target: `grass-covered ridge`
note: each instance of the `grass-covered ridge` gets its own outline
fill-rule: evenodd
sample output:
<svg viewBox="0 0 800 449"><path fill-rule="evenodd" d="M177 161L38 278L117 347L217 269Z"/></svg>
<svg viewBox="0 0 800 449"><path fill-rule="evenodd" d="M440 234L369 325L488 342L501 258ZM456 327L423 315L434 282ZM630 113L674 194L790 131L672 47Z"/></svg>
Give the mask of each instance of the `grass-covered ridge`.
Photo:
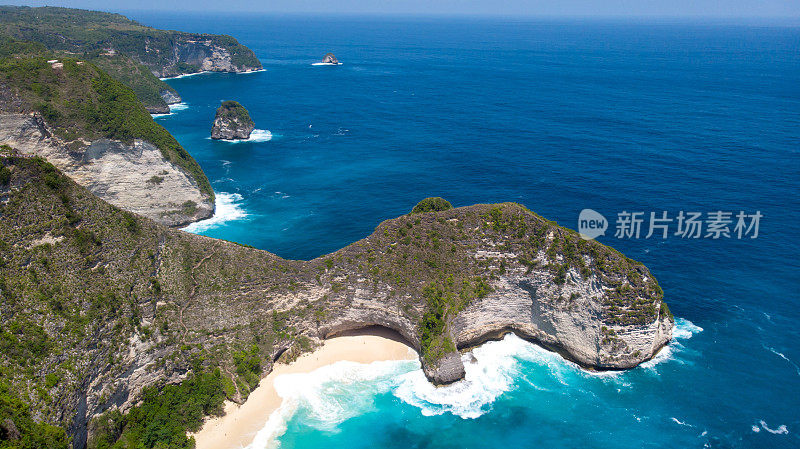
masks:
<svg viewBox="0 0 800 449"><path fill-rule="evenodd" d="M8 112L39 112L55 134L76 149L83 146L87 140L102 138L114 139L129 143L136 139L142 139L158 147L166 159L185 170L198 184L201 190L213 199L213 191L207 178L198 164L167 130L155 122L131 90L89 62L68 58L59 60L61 65L48 63L48 55L17 55L0 58L0 89L19 100L22 111L16 111L14 105L8 104L0 107Z"/></svg>
<svg viewBox="0 0 800 449"><path fill-rule="evenodd" d="M246 361L240 371L232 361L225 373L212 370L224 359L232 360L238 346L210 347L201 357L196 346L178 341L179 323L152 317L155 302L164 294L159 279L153 276L154 265L161 260L158 241L171 232L149 221L106 204L76 184L43 159L16 156L6 147L0 149L0 172L9 175L0 180L0 312L0 426L6 425L5 438L0 438L0 448L67 448L65 429L72 427L71 415L60 408L70 401L84 380L102 367L107 377L119 375L127 344L133 336L149 341L157 335L174 337L159 338L162 345L175 348L170 360L192 370L194 374L180 386L163 390L157 384L142 392L146 404L127 416L119 428L125 442L137 442L133 446L119 445L114 447L154 447L156 440L169 444L163 447L190 447L184 433L198 425L203 416L216 412L224 399L246 397L234 384L252 385L253 371L257 379L262 365L253 363L250 348L241 348ZM8 416L14 426L3 421Z"/></svg>
<svg viewBox="0 0 800 449"><path fill-rule="evenodd" d="M128 57L119 55L111 56L97 55L88 59L88 60L120 82L132 89L136 96L149 111L168 112L168 105L161 95L164 93L179 98L177 91L154 75L148 68Z"/></svg>

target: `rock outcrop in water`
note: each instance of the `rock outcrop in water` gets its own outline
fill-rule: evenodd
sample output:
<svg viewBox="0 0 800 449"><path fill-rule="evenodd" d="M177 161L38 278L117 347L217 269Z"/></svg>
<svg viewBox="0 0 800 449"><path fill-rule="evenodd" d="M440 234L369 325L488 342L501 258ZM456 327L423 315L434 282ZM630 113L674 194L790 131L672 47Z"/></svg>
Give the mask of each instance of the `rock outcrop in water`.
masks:
<svg viewBox="0 0 800 449"><path fill-rule="evenodd" d="M322 62L324 64L339 64L339 63L337 59L333 53L328 53L323 57Z"/></svg>
<svg viewBox="0 0 800 449"><path fill-rule="evenodd" d="M35 391L49 373L58 372L58 386L49 390L50 401L37 394L25 398L45 419L68 426L78 447L87 441L88 421L105 410L127 410L138 401L145 386L183 380L189 371L220 368L217 375L230 379L235 398L245 396L254 383L238 371L234 353L244 346L268 372L275 361L289 359L310 350L326 338L355 329L378 326L395 330L419 352L426 376L436 384L452 383L465 375L459 351L510 332L543 345L590 369L627 369L653 357L670 339L674 323L657 282L646 267L595 241L584 241L573 231L558 226L515 203L481 205L407 215L381 223L371 235L336 252L308 261L285 260L268 252L171 229L110 206L38 159L0 156L0 233L3 239L0 289L8 307L1 324L28 323L30 332L19 334L23 346L45 339L47 350L32 356L21 350L0 353L19 391ZM30 288L30 278L46 289Z"/></svg>
<svg viewBox="0 0 800 449"><path fill-rule="evenodd" d="M211 139L218 139L232 140L241 139L248 139L255 127L254 123L250 117L248 112L242 105L235 101L224 101L217 110L211 132Z"/></svg>

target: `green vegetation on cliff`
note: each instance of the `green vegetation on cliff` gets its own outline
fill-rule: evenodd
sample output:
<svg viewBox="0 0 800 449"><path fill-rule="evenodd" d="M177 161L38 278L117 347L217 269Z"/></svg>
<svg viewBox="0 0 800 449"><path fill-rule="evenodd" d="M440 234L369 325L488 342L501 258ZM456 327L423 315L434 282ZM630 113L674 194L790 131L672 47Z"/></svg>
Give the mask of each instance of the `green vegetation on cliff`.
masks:
<svg viewBox="0 0 800 449"><path fill-rule="evenodd" d="M413 208L411 212L412 214L436 211L443 211L447 210L452 209L452 205L448 201L443 198L439 197L430 197L422 200Z"/></svg>
<svg viewBox="0 0 800 449"><path fill-rule="evenodd" d="M10 112L38 111L57 136L67 142L71 148L83 146L85 140L103 138L116 139L130 144L134 139L142 139L156 146L169 161L182 168L194 178L203 192L213 198L213 191L207 178L198 164L167 130L155 122L130 89L90 63L73 59L60 59L61 66L47 62L47 56L28 55L0 58L0 91L18 101L10 102L0 107ZM15 111L18 103L22 111Z"/></svg>
<svg viewBox="0 0 800 449"><path fill-rule="evenodd" d="M248 347L241 374L232 374L234 363L222 374L214 369L230 359L238 346L233 343L203 350L197 345L183 343L179 321L154 315L157 301L169 291L153 273L159 263L182 265L184 246L171 258L162 255L158 242L173 231L106 204L77 185L41 158L0 156L0 173L10 174L0 188L0 216L0 358L0 428L8 414L15 425L4 424L14 438L0 439L0 448L57 448L67 446L63 429L80 424L70 421L74 411L60 409L72 401L85 379L101 367L109 377L122 374L124 350L132 337L173 348L164 359L155 360L150 370L168 363L194 370L194 374L178 386L162 388L154 384L142 392L144 402L122 421L119 430L125 442L150 442L144 445L123 445L114 447L152 447L155 436L179 443L164 447L186 447L185 429L196 428L203 416L217 412L224 398L237 398L234 382L249 384L261 372L260 358ZM38 411L34 422L28 409Z"/></svg>
<svg viewBox="0 0 800 449"><path fill-rule="evenodd" d="M233 120L238 121L239 124L244 125L254 125L254 123L245 107L236 101L232 100L227 100L222 102L216 111L215 118L221 118L225 120Z"/></svg>
<svg viewBox="0 0 800 449"><path fill-rule="evenodd" d="M161 94L166 94L180 99L177 91L154 75L148 68L125 56L97 56L88 60L126 86L130 87L149 112L168 112L168 106Z"/></svg>
<svg viewBox="0 0 800 449"><path fill-rule="evenodd" d="M591 282L602 293L592 304L599 307L597 322L605 327L604 338L615 344L621 333L614 330L621 322L648 325L668 313L661 300L663 293L646 267L595 241L584 241L573 231L562 228L515 203L480 205L421 214L410 214L382 222L371 235L329 255L309 261L289 261L260 250L169 229L116 208L95 197L39 158L0 156L0 166L7 171L7 181L0 185L0 360L0 378L36 416L35 424L65 427L78 443L87 436L87 419L93 418L92 448L189 448L191 443L184 433L198 427L202 415L218 413L223 399L241 400L247 396L264 370L269 371L276 360L287 360L313 348L319 339L353 327L379 324L397 329L421 352L425 364L455 349L459 315L477 303L498 299L529 274L537 279L540 305L566 313L574 304L568 289ZM59 431L45 426L35 431L44 435L48 428L59 442ZM116 411L122 406L131 411L123 415ZM25 427L24 416L16 426Z"/></svg>
<svg viewBox="0 0 800 449"><path fill-rule="evenodd" d="M162 94L177 96L177 91L153 75L170 76L201 71L196 61L182 60L188 56L204 53L190 50L207 44L221 48L229 53L231 63L237 70L262 68L260 63L253 52L231 36L188 33L160 30L144 26L121 15L103 12L54 7L32 8L28 7L0 6L0 39L15 39L21 45L36 45L49 50L59 57L78 57L93 63L133 90L141 102L152 112L166 112L167 104ZM19 48L11 53L21 53Z"/></svg>
<svg viewBox="0 0 800 449"><path fill-rule="evenodd" d="M31 416L31 411L29 405L21 400L13 388L4 379L0 379L0 448L7 449L67 449L69 442L63 428L43 423L36 422Z"/></svg>
<svg viewBox="0 0 800 449"><path fill-rule="evenodd" d="M206 41L227 50L231 56L231 63L241 68L255 69L262 67L254 53L231 36L160 30L142 25L119 14L57 7L25 7L3 6L0 10L0 34L23 41L38 42L53 50L66 51L81 55L112 52L131 57L155 71L167 75L190 73L178 69L199 71L198 67L185 64L178 68L179 60L173 60L175 46L190 45L198 41Z"/></svg>
<svg viewBox="0 0 800 449"><path fill-rule="evenodd" d="M88 445L90 449L194 449L194 439L187 437L187 432L199 430L204 418L210 415L222 415L225 398L224 378L218 368L211 372L205 372L200 369L186 380L176 385L169 385L159 389L154 386L146 388L142 394L142 402L124 415L116 411L101 416L93 423L94 429L93 436Z"/></svg>

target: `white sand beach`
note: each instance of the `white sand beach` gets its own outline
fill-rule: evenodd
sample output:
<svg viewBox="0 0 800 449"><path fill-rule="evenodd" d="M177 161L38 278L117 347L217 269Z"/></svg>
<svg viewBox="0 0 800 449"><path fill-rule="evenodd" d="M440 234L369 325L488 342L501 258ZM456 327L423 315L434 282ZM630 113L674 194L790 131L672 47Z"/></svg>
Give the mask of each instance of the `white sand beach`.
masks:
<svg viewBox="0 0 800 449"><path fill-rule="evenodd" d="M274 388L274 378L284 374L307 373L342 360L363 363L368 363L387 360L408 360L417 358L416 352L389 332L370 331L370 335L351 335L336 337L325 341L324 345L313 352L303 355L290 364L276 364L271 372L263 378L244 404L240 405L230 402L225 403L225 416L208 419L201 430L193 434L197 449L239 449L247 446L252 442L258 431L262 429L273 411L280 407L282 400Z"/></svg>

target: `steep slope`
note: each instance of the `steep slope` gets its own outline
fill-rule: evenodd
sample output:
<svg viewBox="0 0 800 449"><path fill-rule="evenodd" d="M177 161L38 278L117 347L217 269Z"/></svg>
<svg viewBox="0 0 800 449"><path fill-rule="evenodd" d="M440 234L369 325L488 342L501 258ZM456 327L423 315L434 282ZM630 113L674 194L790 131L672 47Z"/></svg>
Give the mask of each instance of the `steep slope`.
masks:
<svg viewBox="0 0 800 449"><path fill-rule="evenodd" d="M396 330L419 350L425 371L433 382L451 382L464 372L455 351L511 331L538 342L589 368L626 369L652 357L671 337L673 323L659 286L646 267L596 242L585 242L572 231L562 228L513 203L483 205L407 215L381 223L372 235L332 254L309 261L289 261L263 251L166 228L109 205L77 185L41 159L11 155L0 158L0 233L3 237L0 265L0 322L3 347L1 376L34 410L35 419L69 428L75 447L84 447L91 432L92 447L108 447L118 440L151 448L158 437L173 447L184 447L185 431L197 426L203 414L218 412L223 397L241 400L258 381L258 374L280 358L291 358L314 347L320 340L347 330L376 325ZM168 382L181 386L161 390L148 388ZM175 410L168 417L158 410ZM177 410L174 404L193 404Z"/></svg>
<svg viewBox="0 0 800 449"><path fill-rule="evenodd" d="M261 65L254 53L231 36L167 31L144 26L121 15L103 12L53 7L41 7L37 8L5 6L0 8L0 33L19 40L41 43L51 50L69 51L81 55L90 55L95 52L126 55L149 67L156 76L163 77L197 72L202 70L234 72L248 71L260 69Z"/></svg>
<svg viewBox="0 0 800 449"><path fill-rule="evenodd" d="M176 91L158 78L205 71L243 72L261 69L261 64L253 52L231 36L164 31L144 26L118 14L66 8L48 7L39 8L2 6L0 10L0 36L41 44L61 57L78 56L93 63L133 90L150 113L168 113L168 105L179 102L180 98Z"/></svg>
<svg viewBox="0 0 800 449"><path fill-rule="evenodd" d="M155 122L130 90L90 63L74 59L47 60L48 56L34 53L0 57L0 141L27 153L43 156L100 197L114 204L162 223L175 226L206 218L213 213L213 190L199 165L166 130Z"/></svg>
<svg viewBox="0 0 800 449"><path fill-rule="evenodd" d="M148 68L129 57L120 55L111 56L99 54L87 60L133 90L137 98L151 114L165 114L170 112L169 105L181 102L181 98L176 90L155 76Z"/></svg>

